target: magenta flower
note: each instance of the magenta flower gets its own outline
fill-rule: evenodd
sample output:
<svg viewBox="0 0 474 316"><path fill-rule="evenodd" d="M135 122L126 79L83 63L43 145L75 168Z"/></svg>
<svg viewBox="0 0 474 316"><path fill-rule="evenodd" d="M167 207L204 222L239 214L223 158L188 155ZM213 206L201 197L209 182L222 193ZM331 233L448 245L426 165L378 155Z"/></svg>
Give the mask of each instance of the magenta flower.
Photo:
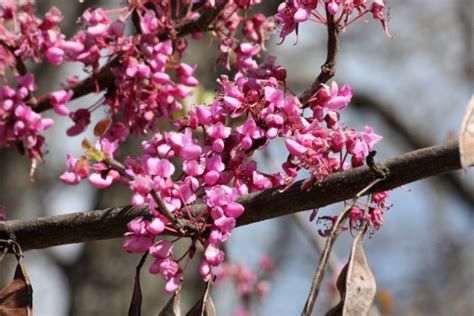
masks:
<svg viewBox="0 0 474 316"><path fill-rule="evenodd" d="M61 48L57 47L50 47L46 52L46 59L52 64L58 65L62 63L63 61L64 52Z"/></svg>
<svg viewBox="0 0 474 316"><path fill-rule="evenodd" d="M172 293L179 289L181 282L181 280L179 276L174 276L168 279L167 280L165 284L165 291L168 293Z"/></svg>
<svg viewBox="0 0 474 316"><path fill-rule="evenodd" d="M66 91L64 90L58 90L58 91L51 93L50 96L51 105L52 105L56 113L59 115L65 116L69 114L70 112L66 105L72 97L73 95L73 91L71 90Z"/></svg>
<svg viewBox="0 0 474 316"><path fill-rule="evenodd" d="M89 168L88 163L84 160L79 160L72 157L69 153L67 156L67 171L62 174L59 178L66 184L75 185L79 183L83 179L88 176L89 172Z"/></svg>
<svg viewBox="0 0 474 316"><path fill-rule="evenodd" d="M90 112L86 109L80 109L78 110L69 114L69 115L71 119L75 122L75 125L74 125L67 130L67 135L70 136L75 136L83 132L90 123Z"/></svg>
<svg viewBox="0 0 474 316"><path fill-rule="evenodd" d="M151 255L159 259L163 259L171 257L173 253L172 251L173 245L171 242L165 240L161 240L157 242L149 249Z"/></svg>
<svg viewBox="0 0 474 316"><path fill-rule="evenodd" d="M214 245L213 244L209 244L206 248L205 252L204 253L204 259L205 257L207 263L212 266L216 266L220 264L224 259L224 252L222 251Z"/></svg>
<svg viewBox="0 0 474 316"><path fill-rule="evenodd" d="M286 139L285 142L285 144L288 150L292 155L297 157L304 154L305 153L307 149L303 146L297 142L291 139Z"/></svg>
<svg viewBox="0 0 474 316"><path fill-rule="evenodd" d="M127 252L132 253L142 253L148 250L151 246L153 241L152 237L144 236L129 236L131 237L127 237L122 246Z"/></svg>

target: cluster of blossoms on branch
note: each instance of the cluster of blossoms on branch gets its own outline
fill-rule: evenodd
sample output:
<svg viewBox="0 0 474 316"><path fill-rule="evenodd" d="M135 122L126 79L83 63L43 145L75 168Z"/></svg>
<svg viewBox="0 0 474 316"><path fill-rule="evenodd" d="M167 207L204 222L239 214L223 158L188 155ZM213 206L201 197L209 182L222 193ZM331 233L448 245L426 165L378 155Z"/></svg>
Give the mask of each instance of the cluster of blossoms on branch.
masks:
<svg viewBox="0 0 474 316"><path fill-rule="evenodd" d="M274 266L270 259L266 256L263 256L260 260L258 268L254 268L242 263L230 262L226 262L219 266L215 271L216 277L215 285L219 286L226 281L231 281L233 284L236 292L240 298L241 303L234 312L234 316L246 316L252 314L250 309L251 301L255 299L260 300L264 299L270 289L269 280L277 274Z"/></svg>
<svg viewBox="0 0 474 316"><path fill-rule="evenodd" d="M375 0L371 1L365 0L286 0L279 5L278 12L275 16L276 21L282 25L282 29L280 33L281 41L284 41L285 37L293 32L298 33L299 24L306 21L313 21L317 23L324 24L328 23L326 15L320 11L325 11L335 17L335 22L341 30L345 30L351 24L368 14L372 14L373 18L380 21L385 32L389 37L388 24L389 14L384 12L385 4L385 0Z"/></svg>
<svg viewBox="0 0 474 316"><path fill-rule="evenodd" d="M68 115L75 124L66 131L70 137L81 133L91 124L91 112L102 107L107 108L108 118L95 123L94 133L99 138L94 145L86 140L82 143L87 154L78 158L67 155L67 171L59 178L65 183L74 185L85 179L98 188L105 188L117 182L127 186L133 191L132 203L135 207L149 205L150 217L136 219L129 223L124 248L131 253L149 252L155 259L150 268L151 273L162 275L166 281L165 291L172 292L179 288L183 273L183 260L192 259L198 246L204 251L199 270L204 280L211 280L225 256L221 246L229 237L244 209L238 201L239 196L292 183L301 169L310 170L311 176L302 187L309 187L332 173L361 165L380 137L368 126L361 133L340 122L340 113L351 101L353 93L349 85L325 84L304 104L286 88L286 68L276 64L276 57L270 56L259 64L257 58L264 48L264 41L275 28L274 19L284 25L279 36L284 37L315 13L319 2L333 15L339 12L338 23L342 28L352 23L348 18L355 8L361 17L369 11L385 24L382 1L374 1L369 7L366 1L285 1L274 18L259 13L251 15L249 9L259 4L258 0L210 1L177 1L174 8L169 1L130 1L127 7L107 11L100 9L87 9L79 20L84 28L67 40L58 27L63 17L57 9L51 9L42 20L34 16L31 0L21 5L8 1L0 6L2 25L12 25L0 28L0 48L5 54L0 61L0 71L12 66L17 74L15 89L7 85L0 90L0 147L15 145L27 150L33 161L41 159L44 139L40 134L54 123L51 119L43 119L34 107L46 98L58 115ZM187 45L187 41L176 33L180 26L198 21L209 10L215 10L222 9L212 24L212 31L219 40L219 62L236 72L234 76L220 75L215 100L210 105L200 104L185 109L183 102L199 82L195 75L196 68L182 61ZM80 62L91 75L97 91L105 88L106 94L94 105L72 111L66 106L82 83L75 77L68 80L69 86L37 99L31 94L35 89L33 74L23 72L23 65L19 60L60 64L64 61ZM275 139L282 139L288 151L288 159L282 164L283 172L270 174L260 171L253 157ZM131 134L149 134L150 138L142 142L142 154L119 162L117 156L121 145ZM187 251L176 258L173 251L174 243L182 237L190 237L191 244ZM174 128L165 132L160 129L160 121L171 122ZM112 79L105 85L94 78L103 78L108 70ZM158 239L164 233L179 235L172 241ZM136 32L126 33L127 21L132 21ZM201 39L203 30L199 29L191 35L195 39ZM195 212L194 204L205 205L199 212ZM369 220L376 228L381 219ZM375 203L383 205L386 196ZM105 58L105 66L99 67Z"/></svg>

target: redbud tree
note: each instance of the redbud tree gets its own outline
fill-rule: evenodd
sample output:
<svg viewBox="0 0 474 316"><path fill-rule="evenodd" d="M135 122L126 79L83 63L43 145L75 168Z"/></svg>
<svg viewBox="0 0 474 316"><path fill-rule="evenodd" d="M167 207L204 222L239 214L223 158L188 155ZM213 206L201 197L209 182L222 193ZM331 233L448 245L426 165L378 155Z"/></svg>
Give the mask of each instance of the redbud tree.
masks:
<svg viewBox="0 0 474 316"><path fill-rule="evenodd" d="M57 179L70 186L86 181L100 190L113 185L125 186L132 192L131 205L134 211L125 216L115 212L114 229L100 233L97 228L104 219L92 211L86 221L76 218L81 228L73 236L57 236L57 242L25 235L25 229L31 222L5 222L3 249L14 252L21 261L22 251L79 241L125 236L123 247L126 252L143 254L138 271L147 262L148 272L164 279L164 291L175 294L163 311L180 315L178 297L191 259L199 262L198 272L206 284L206 291L191 312L201 315L215 313L209 291L213 283L223 278L234 278L242 296L263 295L267 288L252 271L226 261L222 246L237 226L313 208L309 220L327 224L319 234L327 238L303 314L310 315L317 297L331 248L338 235L346 231L355 237L350 259L337 281L342 300L330 313L337 315L344 313L367 314L375 292L375 282L363 254L362 241L365 233L380 230L388 204L388 190L414 180L460 168L456 142L431 148L383 163L374 162L374 145L383 139L369 125L359 131L343 123L343 114L355 93L349 84L331 81L335 74L340 32L350 32L352 23L378 22L389 39L389 13L384 0L283 0L273 15L267 16L259 11L260 0L128 0L112 9L87 8L77 20L82 28L70 37L62 34L63 15L53 6L42 17L36 12L34 0L14 1L0 1L0 148L13 147L31 160L30 178L34 179L36 169L46 162L44 132L54 124L54 119L42 116L46 111L71 119L64 139L92 130L96 138L82 140L83 155L77 157L67 154L65 172ZM265 47L265 41L277 36L280 43L286 40L300 41L298 30L302 23L316 23L327 30L327 58L315 80L298 96L286 82L287 70ZM214 100L205 104L193 103L193 94L203 78L196 77L197 66L185 61L190 40L216 43L208 49L218 49L217 64L223 66L216 82ZM80 64L85 73L72 76L56 90L42 95L36 93L38 83L29 68L43 62L58 66L68 63ZM287 158L277 173L263 173L254 156L278 141L283 142ZM142 137L141 150L119 160L120 148L130 137ZM344 200L344 209L337 217L317 216L318 207ZM129 314L139 316L141 300L138 274ZM69 102L88 94L99 94L95 103L72 108ZM189 240L187 249L180 254L174 248L176 241ZM90 114L100 109L108 114L105 118L94 122ZM270 274L275 268L267 258L261 268ZM356 271L371 281L358 285ZM302 182L296 180L302 170L310 173ZM70 221L51 219L57 225L71 225ZM428 159L437 160L437 164L423 164ZM364 293L354 297L355 286ZM32 289L24 274L25 288ZM418 172L401 172L404 167ZM48 221L43 219L44 229L48 230Z"/></svg>

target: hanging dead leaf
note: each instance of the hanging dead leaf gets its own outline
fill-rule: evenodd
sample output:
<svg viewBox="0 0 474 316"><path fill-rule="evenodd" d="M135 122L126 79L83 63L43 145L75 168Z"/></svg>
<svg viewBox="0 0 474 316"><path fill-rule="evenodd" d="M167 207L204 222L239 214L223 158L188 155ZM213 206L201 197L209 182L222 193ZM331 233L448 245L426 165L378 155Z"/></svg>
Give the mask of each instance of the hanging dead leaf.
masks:
<svg viewBox="0 0 474 316"><path fill-rule="evenodd" d="M140 273L141 269L145 262L148 254L148 252L146 252L142 257L139 263L136 268L134 287L128 315L131 316L141 316L142 295L140 281Z"/></svg>
<svg viewBox="0 0 474 316"><path fill-rule="evenodd" d="M179 288L164 307L159 314L159 316L181 316L180 297L180 290Z"/></svg>
<svg viewBox="0 0 474 316"><path fill-rule="evenodd" d="M196 303L186 315L187 316L216 316L216 311L210 295L210 290L212 286L212 281L208 281L203 295L201 299Z"/></svg>
<svg viewBox="0 0 474 316"><path fill-rule="evenodd" d="M464 169L474 165L474 94L470 100L467 106L466 112L464 116L460 131L459 138L459 142L461 165Z"/></svg>
<svg viewBox="0 0 474 316"><path fill-rule="evenodd" d="M93 132L96 137L101 137L105 135L111 124L112 120L108 118L106 118L97 122L94 128Z"/></svg>
<svg viewBox="0 0 474 316"><path fill-rule="evenodd" d="M18 262L15 272L13 281L6 287L0 291L0 316L32 316L32 287L30 281L23 264L21 254L21 249L19 254L16 253Z"/></svg>
<svg viewBox="0 0 474 316"><path fill-rule="evenodd" d="M337 287L341 296L341 301L334 307L326 313L326 316L357 316L368 315L374 299L376 291L376 286L375 279L368 265L363 248L363 243L364 229L356 237L353 242L350 259L339 275L337 282Z"/></svg>

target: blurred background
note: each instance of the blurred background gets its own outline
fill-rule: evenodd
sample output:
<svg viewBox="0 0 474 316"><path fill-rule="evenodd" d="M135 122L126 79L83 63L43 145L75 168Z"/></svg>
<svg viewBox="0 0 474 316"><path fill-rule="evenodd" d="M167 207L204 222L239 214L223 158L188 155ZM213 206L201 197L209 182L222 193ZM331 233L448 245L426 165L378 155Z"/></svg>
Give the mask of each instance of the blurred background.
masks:
<svg viewBox="0 0 474 316"><path fill-rule="evenodd" d="M474 76L473 31L473 2L469 0L441 1L417 0L388 1L391 17L389 28L393 38L388 38L377 21L358 21L341 34L341 48L335 80L341 85L345 83L354 87L355 97L342 116L342 121L360 130L367 124L385 138L377 147L377 159L391 158L405 152L435 144L456 137L466 105L473 91ZM385 315L474 315L474 171L468 170L418 182L393 191L389 200L393 205L386 215L384 227L366 240L366 256L378 282L377 307ZM132 292L135 267L141 257L125 253L121 248L122 239L63 246L26 253L26 266L34 288L34 315L122 315L127 313ZM13 149L0 151L0 203L6 205L8 219L39 217L129 204L131 194L119 186L96 192L88 183L66 188L57 178L65 169L65 155L70 152L77 156L83 152L79 144L85 135L65 139L65 129L71 125L67 119L59 120L48 132L46 164L39 166L34 184L28 181L29 161ZM309 233L294 217L289 216L236 229L227 245L228 259L256 269L262 256L267 254L278 271L271 279L269 292L263 300L251 300L253 315L299 315L304 305L319 256L311 239L320 227L311 222ZM297 94L313 81L325 59L326 30L320 25L305 22L300 30L299 43L294 47L294 36L289 36L283 45L276 45L277 35L269 41L267 53L277 56L277 63L288 68L288 84ZM202 80L204 89L215 90L215 55L211 54L207 43L191 43L184 60L198 65L197 77ZM38 1L39 11L44 13L52 5L58 6L66 17L63 24L68 36L76 29L75 19L88 6L112 8L123 1ZM147 274L148 263L142 274L142 288L144 295L143 315L156 315L169 297L164 293L160 277ZM53 90L70 75L82 72L78 66L64 65L63 67L41 66L34 69L40 89L37 95ZM241 303L232 283L227 282L213 290L213 298L219 315L232 315ZM314 314L321 315L339 300L332 285L336 277L329 269ZM273 170L286 159L282 144L277 144L257 159L264 170ZM188 273L184 293L184 303L189 309L202 292L203 284L197 274ZM345 262L349 254L352 238L347 234L336 243L332 268L338 270ZM9 259L0 266L2 286L11 280L13 261ZM97 94L74 101L72 108L90 105L98 98ZM279 1L263 1L262 7L269 14L274 13ZM341 203L320 210L320 215L335 214L341 210ZM137 150L138 142L127 144L130 154ZM302 213L300 218L306 224L309 214Z"/></svg>

